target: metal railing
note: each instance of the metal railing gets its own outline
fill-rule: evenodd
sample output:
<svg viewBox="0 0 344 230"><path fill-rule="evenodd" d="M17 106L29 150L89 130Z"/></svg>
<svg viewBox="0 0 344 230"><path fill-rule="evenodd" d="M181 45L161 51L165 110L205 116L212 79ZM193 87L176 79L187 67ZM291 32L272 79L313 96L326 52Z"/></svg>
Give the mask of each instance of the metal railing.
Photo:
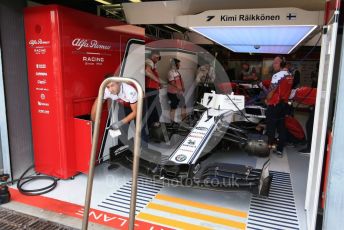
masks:
<svg viewBox="0 0 344 230"><path fill-rule="evenodd" d="M136 88L138 95L137 109L136 120L136 127L134 141L134 155L133 162L132 181L131 194L130 207L129 226L129 230L134 230L135 214L136 207L137 185L137 180L139 165L141 138L142 115L143 105L143 91L141 86L136 80L128 78L120 77L111 77L104 80L101 85L99 89L97 100L96 114L95 119L94 130L92 140L92 145L87 185L82 225L82 230L88 230L88 223L90 204L91 200L95 166L97 145L98 139L101 114L103 103L103 97L105 88L109 83L114 82L122 82L129 83L133 84Z"/></svg>

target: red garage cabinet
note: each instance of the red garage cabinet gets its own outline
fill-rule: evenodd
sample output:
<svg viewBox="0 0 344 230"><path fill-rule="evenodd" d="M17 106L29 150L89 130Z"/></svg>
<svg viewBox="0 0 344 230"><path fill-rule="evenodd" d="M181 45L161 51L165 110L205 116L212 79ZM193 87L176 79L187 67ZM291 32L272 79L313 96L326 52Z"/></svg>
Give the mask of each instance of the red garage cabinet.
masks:
<svg viewBox="0 0 344 230"><path fill-rule="evenodd" d="M105 74L110 73L118 73L127 42L132 38L143 39L144 34L130 33L133 27L114 20L100 17L56 5L26 8L25 13L25 24L27 59L31 112L35 168L37 172L65 179L73 176L80 172L87 173L91 145L92 123L89 119L92 104L98 94L98 90Z"/></svg>

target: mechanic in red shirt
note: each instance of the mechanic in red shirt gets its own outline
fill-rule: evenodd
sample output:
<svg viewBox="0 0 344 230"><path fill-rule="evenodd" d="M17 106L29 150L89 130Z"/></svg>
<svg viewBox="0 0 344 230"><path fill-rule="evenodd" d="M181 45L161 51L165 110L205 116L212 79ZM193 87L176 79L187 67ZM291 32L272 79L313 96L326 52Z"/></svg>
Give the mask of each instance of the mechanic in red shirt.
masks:
<svg viewBox="0 0 344 230"><path fill-rule="evenodd" d="M277 147L274 151L279 157L283 157L283 149L286 141L287 135L285 124L285 116L287 115L288 107L288 101L291 91L293 83L293 78L291 74L286 67L286 61L284 57L278 56L273 59L273 68L276 73L272 77L270 87L265 101L267 105L266 118L266 123L267 133L270 149L274 143L276 131L277 129L278 136L278 140Z"/></svg>
<svg viewBox="0 0 344 230"><path fill-rule="evenodd" d="M159 94L159 90L161 87L161 83L157 69L156 63L161 59L160 53L156 51L152 51L149 58L145 59L145 90L146 104L147 122L148 128L155 127L159 127L161 123L159 123L161 111L161 106Z"/></svg>

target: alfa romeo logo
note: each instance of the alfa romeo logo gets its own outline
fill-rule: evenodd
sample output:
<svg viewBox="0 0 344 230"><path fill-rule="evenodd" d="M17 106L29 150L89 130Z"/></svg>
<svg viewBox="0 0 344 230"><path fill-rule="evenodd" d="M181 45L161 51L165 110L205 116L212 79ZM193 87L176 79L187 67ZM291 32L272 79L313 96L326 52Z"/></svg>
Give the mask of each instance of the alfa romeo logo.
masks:
<svg viewBox="0 0 344 230"><path fill-rule="evenodd" d="M181 162L185 161L187 158L187 156L183 154L178 154L180 155L177 155L175 159L177 160L175 161Z"/></svg>

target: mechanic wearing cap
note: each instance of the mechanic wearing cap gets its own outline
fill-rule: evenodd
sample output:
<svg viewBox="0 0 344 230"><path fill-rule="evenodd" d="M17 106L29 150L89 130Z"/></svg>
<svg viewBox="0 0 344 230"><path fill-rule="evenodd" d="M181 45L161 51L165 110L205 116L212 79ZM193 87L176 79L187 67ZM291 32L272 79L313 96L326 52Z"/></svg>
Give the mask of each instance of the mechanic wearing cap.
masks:
<svg viewBox="0 0 344 230"><path fill-rule="evenodd" d="M282 158L283 155L283 150L287 136L285 124L285 116L287 115L288 107L287 103L289 98L293 82L293 78L291 74L286 67L286 61L284 57L278 56L273 59L273 68L276 73L272 77L270 87L265 101L267 105L266 117L266 121L268 141L269 146L271 149L275 138L276 129L278 134L278 141L276 150L272 151Z"/></svg>
<svg viewBox="0 0 344 230"><path fill-rule="evenodd" d="M167 95L170 101L170 108L171 106L170 115L170 119L172 124L174 121L175 116L175 112L178 106L179 105L181 109L181 118L183 121L186 115L186 107L184 95L185 90L183 82L181 75L178 70L179 70L180 66L180 60L176 58L174 58L170 60L171 68L169 72L168 73L168 80Z"/></svg>
<svg viewBox="0 0 344 230"><path fill-rule="evenodd" d="M138 95L136 89L132 86L128 84L119 82L111 82L107 84L105 89L103 99L103 103L107 99L111 99L117 102L120 106L119 108L118 121L112 124L111 124L109 128L115 130L119 129L122 134L119 139L119 144L126 145L128 138L128 131L130 122L136 118L137 110L137 105ZM94 123L95 119L97 103L97 98L92 106L91 115L91 119ZM115 77L111 74L108 74L104 78Z"/></svg>
<svg viewBox="0 0 344 230"><path fill-rule="evenodd" d="M160 120L161 108L159 93L159 89L161 88L161 84L156 64L161 58L160 54L156 51L152 51L150 58L145 59L145 83L146 111L148 116L147 121L148 128L154 127L158 127L160 125L159 120Z"/></svg>

